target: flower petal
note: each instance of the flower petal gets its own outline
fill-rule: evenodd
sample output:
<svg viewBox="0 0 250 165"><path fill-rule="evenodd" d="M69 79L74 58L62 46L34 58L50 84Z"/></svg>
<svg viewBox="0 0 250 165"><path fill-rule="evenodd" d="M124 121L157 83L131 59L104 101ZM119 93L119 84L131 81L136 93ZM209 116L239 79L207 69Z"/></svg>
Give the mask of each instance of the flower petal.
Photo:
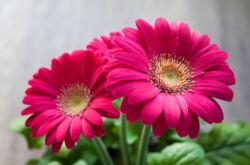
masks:
<svg viewBox="0 0 250 165"><path fill-rule="evenodd" d="M226 85L217 81L207 80L198 80L200 81L196 81L194 90L203 94L209 97L213 97L221 99L227 101L231 101L233 98L233 91Z"/></svg>
<svg viewBox="0 0 250 165"><path fill-rule="evenodd" d="M201 71L206 70L213 67L214 66L223 62L227 59L228 56L226 52L219 50L216 50L209 52L206 54L204 54L199 57L193 61L191 62L192 64L192 68L193 66L196 70Z"/></svg>
<svg viewBox="0 0 250 165"><path fill-rule="evenodd" d="M60 125L59 124L56 132L56 138L57 142L62 142L64 139L68 130L72 119L70 118L65 119Z"/></svg>
<svg viewBox="0 0 250 165"><path fill-rule="evenodd" d="M171 95L165 95L164 108L164 112L165 118L169 127L172 128L176 128L180 120L181 115L181 111L179 107L177 102L176 101L175 97Z"/></svg>
<svg viewBox="0 0 250 165"><path fill-rule="evenodd" d="M195 79L200 80L204 79L205 80L209 80L218 81L227 85L231 85L235 84L235 78L232 72L220 71L209 71L197 77L195 77Z"/></svg>
<svg viewBox="0 0 250 165"><path fill-rule="evenodd" d="M81 121L79 116L75 116L72 120L70 127L70 135L73 141L78 141L80 136L82 126L81 128Z"/></svg>
<svg viewBox="0 0 250 165"><path fill-rule="evenodd" d="M199 132L200 126L198 118L195 114L191 113L190 112L191 116L191 124L192 128L191 126L189 133L190 138L196 138L197 137Z"/></svg>
<svg viewBox="0 0 250 165"><path fill-rule="evenodd" d="M215 121L214 113L212 113L209 109L208 105L206 103L205 97L202 96L198 94L190 93L186 93L185 96L184 96L188 104L189 109L195 114L203 119L207 122L211 124L212 123ZM197 101L198 100L200 101Z"/></svg>
<svg viewBox="0 0 250 165"><path fill-rule="evenodd" d="M162 113L158 119L154 122L152 126L153 128L153 134L157 137L163 136L163 135L168 128L168 127L164 114Z"/></svg>
<svg viewBox="0 0 250 165"><path fill-rule="evenodd" d="M163 100L164 102L164 96L160 94L159 93L156 97L148 101L144 104L144 107L142 113L141 119L142 123L147 124L151 124L159 117L163 110L163 104L164 106Z"/></svg>
<svg viewBox="0 0 250 165"><path fill-rule="evenodd" d="M148 48L148 50L151 56L158 54L160 54L159 41L155 32L151 25L145 21L141 19L137 19L139 20L136 20L136 25L140 34L141 34L141 38L142 37L145 44Z"/></svg>
<svg viewBox="0 0 250 165"><path fill-rule="evenodd" d="M134 90L129 94L128 99L129 104L133 105L136 104L142 103L148 100L153 98L160 92L159 89L154 86L150 84L146 84L146 82L144 86L138 86L137 89Z"/></svg>
<svg viewBox="0 0 250 165"><path fill-rule="evenodd" d="M52 144L52 152L54 153L58 153L62 145L62 142L60 142L54 141Z"/></svg>
<svg viewBox="0 0 250 165"><path fill-rule="evenodd" d="M101 116L96 110L88 108L89 109L86 109L83 113L83 115L85 118L86 119L90 122L96 125L102 125L103 122Z"/></svg>
<svg viewBox="0 0 250 165"><path fill-rule="evenodd" d="M92 128L89 122L84 118L82 118L82 133L86 138L91 139L94 135L93 129Z"/></svg>
<svg viewBox="0 0 250 165"><path fill-rule="evenodd" d="M191 118L187 103L183 96L181 95L175 95L176 99L181 111L181 119L176 129L178 134L178 135L182 137L187 135L188 134L191 127Z"/></svg>
<svg viewBox="0 0 250 165"><path fill-rule="evenodd" d="M65 143L65 144L68 149L72 149L74 147L75 143L71 137L70 133L69 132L66 134Z"/></svg>

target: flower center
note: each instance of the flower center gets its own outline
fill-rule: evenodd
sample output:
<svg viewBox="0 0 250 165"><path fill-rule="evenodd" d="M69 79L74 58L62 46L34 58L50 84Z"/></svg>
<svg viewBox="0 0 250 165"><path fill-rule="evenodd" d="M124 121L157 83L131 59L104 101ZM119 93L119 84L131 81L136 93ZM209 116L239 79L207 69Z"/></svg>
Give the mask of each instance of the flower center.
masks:
<svg viewBox="0 0 250 165"><path fill-rule="evenodd" d="M182 58L172 57L169 55L163 54L163 55L153 58L150 63L150 69L149 73L150 77L150 81L162 91L160 92L165 92L170 94L174 94L181 93L186 90L191 86L191 69L188 62L184 59Z"/></svg>
<svg viewBox="0 0 250 165"><path fill-rule="evenodd" d="M57 105L61 111L62 110L66 115L72 116L76 115L82 112L88 105L90 97L90 93L88 88L82 84L78 83L74 83L76 84L72 84L65 88L65 87L62 88L60 94L56 99Z"/></svg>

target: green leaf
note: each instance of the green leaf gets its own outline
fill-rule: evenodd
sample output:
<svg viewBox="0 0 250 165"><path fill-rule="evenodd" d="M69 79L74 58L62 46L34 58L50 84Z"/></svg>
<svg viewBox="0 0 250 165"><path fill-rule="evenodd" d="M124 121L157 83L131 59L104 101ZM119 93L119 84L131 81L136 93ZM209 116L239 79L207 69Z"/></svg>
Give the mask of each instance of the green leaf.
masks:
<svg viewBox="0 0 250 165"><path fill-rule="evenodd" d="M72 165L87 165L87 163L83 160L78 160L77 162Z"/></svg>
<svg viewBox="0 0 250 165"><path fill-rule="evenodd" d="M113 105L116 109L120 109L120 105L121 105L122 98L118 98L118 99L112 101Z"/></svg>
<svg viewBox="0 0 250 165"><path fill-rule="evenodd" d="M23 132L26 128L25 125L25 121L26 121L28 117L19 117L11 121L9 126L11 130L17 133L22 133L22 130Z"/></svg>
<svg viewBox="0 0 250 165"><path fill-rule="evenodd" d="M27 143L29 149L38 149L42 148L42 147L44 143L44 139L43 137L41 138L32 138L31 135L31 129L26 127L25 126L25 122L27 118L28 117L20 117L11 121L10 125L10 129L15 132L21 134L25 139Z"/></svg>
<svg viewBox="0 0 250 165"><path fill-rule="evenodd" d="M164 165L168 164L175 165L186 165L190 164L195 165L200 165L202 161L204 158L204 151L198 144L191 142L185 142L181 143L176 143L169 146L165 148L159 153L153 153L149 154L148 160L148 164L151 165Z"/></svg>
<svg viewBox="0 0 250 165"><path fill-rule="evenodd" d="M250 125L244 124L246 123L240 123L232 124L222 123L224 124L220 124L214 125L210 132L206 133L202 133L197 140L197 142L201 144L205 150L206 154L204 162L204 164L209 165L217 164L228 165L249 165L250 159Z"/></svg>
<svg viewBox="0 0 250 165"><path fill-rule="evenodd" d="M42 158L43 159L32 159L27 162L26 165L60 165L62 164L56 161L51 161L50 163L50 160Z"/></svg>

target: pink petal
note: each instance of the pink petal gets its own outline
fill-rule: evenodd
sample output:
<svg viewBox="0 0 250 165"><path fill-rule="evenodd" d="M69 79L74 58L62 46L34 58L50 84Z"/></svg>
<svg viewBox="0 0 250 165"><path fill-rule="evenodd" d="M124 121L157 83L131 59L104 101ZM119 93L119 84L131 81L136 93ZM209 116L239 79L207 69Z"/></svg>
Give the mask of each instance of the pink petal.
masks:
<svg viewBox="0 0 250 165"><path fill-rule="evenodd" d="M56 138L57 142L61 142L63 141L68 130L71 122L73 120L70 118L65 119L62 123L59 124L56 132Z"/></svg>
<svg viewBox="0 0 250 165"><path fill-rule="evenodd" d="M23 104L33 104L39 102L50 102L54 104L55 104L55 98L50 97L42 95L34 95L36 96L32 95L26 95L23 100Z"/></svg>
<svg viewBox="0 0 250 165"><path fill-rule="evenodd" d="M60 114L57 110L51 109L53 110L47 110L39 114L30 125L31 127L35 127L41 125L42 123L47 121L58 117L61 116L61 112Z"/></svg>
<svg viewBox="0 0 250 165"><path fill-rule="evenodd" d="M167 44L165 43L168 43L171 38L171 30L169 25L167 21L163 18L157 18L155 22L155 30L158 37L159 38L162 50L163 51L165 52L167 49Z"/></svg>
<svg viewBox="0 0 250 165"><path fill-rule="evenodd" d="M26 108L22 111L21 115L24 115L22 116L34 113L40 113L47 110L52 109L56 109L56 107L55 103L50 102L46 103L48 102L44 103L46 102L38 102L40 103L33 104L30 106Z"/></svg>
<svg viewBox="0 0 250 165"><path fill-rule="evenodd" d="M40 113L35 113L37 114L33 114L30 116L29 117L25 122L25 126L27 127L31 127L30 126L32 123L36 118L36 117L40 115Z"/></svg>
<svg viewBox="0 0 250 165"><path fill-rule="evenodd" d="M212 99L210 99L211 103L210 101L211 105L210 103L211 109L212 110L213 110L215 114L215 122L217 123L221 123L223 121L224 117L223 111L222 110L218 103L214 100Z"/></svg>
<svg viewBox="0 0 250 165"><path fill-rule="evenodd" d="M82 126L81 128L81 121L79 116L75 116L72 120L70 127L70 135L73 141L78 141L80 136Z"/></svg>
<svg viewBox="0 0 250 165"><path fill-rule="evenodd" d="M133 111L134 110L136 106L137 106L139 105L134 105L132 106L128 103L127 98L125 98L122 100L121 107L120 108L121 112L125 113L129 113Z"/></svg>
<svg viewBox="0 0 250 165"><path fill-rule="evenodd" d="M89 122L84 118L82 118L82 133L86 138L91 139L94 135L93 129L92 128Z"/></svg>
<svg viewBox="0 0 250 165"><path fill-rule="evenodd" d="M65 143L65 144L68 149L72 149L73 148L75 143L71 137L70 133L69 132L66 134Z"/></svg>
<svg viewBox="0 0 250 165"><path fill-rule="evenodd" d="M55 140L56 142L56 133L57 127L54 127L53 129L49 131L46 137L45 144L48 145L52 144Z"/></svg>
<svg viewBox="0 0 250 165"><path fill-rule="evenodd" d="M163 136L165 132L168 128L168 126L165 118L163 112L158 119L154 122L152 126L153 128L153 134L157 137Z"/></svg>
<svg viewBox="0 0 250 165"><path fill-rule="evenodd" d="M212 123L215 121L214 114L215 113L210 113L212 112L208 110L209 108L207 104L206 103L205 97L202 96L198 94L188 93L186 93L185 96L185 98L188 104L189 109L195 114L203 119L207 122L211 124Z"/></svg>
<svg viewBox="0 0 250 165"><path fill-rule="evenodd" d="M52 129L57 125L66 117L63 116L61 116L57 118L48 122L49 123L44 124L40 127L39 128L37 132L37 136L40 137L44 135L46 133Z"/></svg>
<svg viewBox="0 0 250 165"><path fill-rule="evenodd" d="M104 98L97 98L93 100L89 107L91 109L96 109L97 112L102 116L110 118L118 118L119 116L119 111L114 108L112 103L111 100Z"/></svg>
<svg viewBox="0 0 250 165"><path fill-rule="evenodd" d="M208 45L197 52L196 56L191 60L193 60L199 57L204 54L206 54L210 52L215 50L219 50L219 47L215 44L210 44Z"/></svg>
<svg viewBox="0 0 250 165"><path fill-rule="evenodd" d="M138 107L140 108L135 109L129 113L126 114L126 118L129 122L133 123L139 120L140 120L142 112L142 107Z"/></svg>
<svg viewBox="0 0 250 165"><path fill-rule="evenodd" d="M132 105L145 102L146 101L153 98L160 92L159 89L154 86L150 84L144 83L146 84L142 86L138 86L137 89L133 90L129 95L128 98L128 102Z"/></svg>
<svg viewBox="0 0 250 165"><path fill-rule="evenodd" d="M126 28L125 28L121 31L124 33L125 37L131 40L132 40L137 43L141 44L141 36L140 38L139 34L137 30L133 28L128 27ZM144 50L143 51L144 53Z"/></svg>
<svg viewBox="0 0 250 165"><path fill-rule="evenodd" d="M55 75L53 75L52 71L46 68L40 68L39 71L39 73L42 79L43 79L51 86L56 90L59 90L60 86L60 85L57 81L55 77Z"/></svg>
<svg viewBox="0 0 250 165"><path fill-rule="evenodd" d="M140 71L146 73L148 72L149 68L148 69L149 60L143 57L143 58L138 55L126 52L120 52L118 53L113 55L114 58L120 61L121 61L121 63L125 64L130 67L132 68Z"/></svg>
<svg viewBox="0 0 250 165"><path fill-rule="evenodd" d="M172 128L176 128L180 120L181 116L181 111L179 107L177 102L176 101L175 97L171 95L165 95L164 108L164 112L165 118L169 127Z"/></svg>
<svg viewBox="0 0 250 165"><path fill-rule="evenodd" d="M148 79L148 75L137 71L132 69L126 68L119 68L115 69L110 72L109 71L108 79L112 81L120 81L137 80L146 80Z"/></svg>
<svg viewBox="0 0 250 165"><path fill-rule="evenodd" d="M128 52L134 54L136 54L136 56L141 58L143 60L147 60L147 56L145 50L137 43L132 40L122 37L114 37L113 41L121 48L122 48Z"/></svg>
<svg viewBox="0 0 250 165"><path fill-rule="evenodd" d="M65 76L64 75L63 70L60 63L58 59L53 59L51 65L51 70L53 74L54 76L55 74L55 77L60 85L62 86L66 84Z"/></svg>
<svg viewBox="0 0 250 165"><path fill-rule="evenodd" d="M70 84L74 82L75 80L76 82L76 78L75 75L76 77L74 70L75 70L74 66L75 67L72 60L71 56L67 53L63 54L63 55L59 57L60 63L61 61L61 66L65 79L66 82Z"/></svg>
<svg viewBox="0 0 250 165"><path fill-rule="evenodd" d="M95 135L99 137L103 137L105 133L104 128L102 126L92 125L93 130Z"/></svg>
<svg viewBox="0 0 250 165"><path fill-rule="evenodd" d="M144 104L144 107L142 113L141 119L142 123L147 124L152 124L160 115L163 110L163 104L164 106L163 100L164 102L164 96L160 94L159 93L156 97L148 101Z"/></svg>
<svg viewBox="0 0 250 165"><path fill-rule="evenodd" d="M117 84L113 90L113 94L117 97L121 97L126 96L133 90L138 88L139 86L143 87L141 86L145 86L146 82L142 81L130 81L132 82L121 83Z"/></svg>
<svg viewBox="0 0 250 165"><path fill-rule="evenodd" d="M83 115L85 118L86 119L90 122L96 125L102 125L103 122L101 116L96 110L88 108L89 109L86 109L83 113Z"/></svg>
<svg viewBox="0 0 250 165"><path fill-rule="evenodd" d="M62 145L62 142L58 142L54 141L52 144L52 152L54 153L58 153Z"/></svg>
<svg viewBox="0 0 250 165"><path fill-rule="evenodd" d="M145 21L141 19L137 19L139 20L136 20L136 25L140 34L141 34L141 38L142 37L145 44L147 46L151 56L158 54L160 54L159 41L155 32L151 25L149 24Z"/></svg>
<svg viewBox="0 0 250 165"><path fill-rule="evenodd" d="M202 75L198 77L197 77L194 79L200 80L204 79L205 80L209 80L218 81L227 85L231 85L235 84L235 80L234 76L232 72L218 71L210 71L206 72Z"/></svg>
<svg viewBox="0 0 250 165"><path fill-rule="evenodd" d="M195 85L196 84L194 89L198 92L199 92L209 97L213 97L221 99L227 101L231 101L233 97L233 91L226 85L217 81L207 80L198 80L200 81L196 81Z"/></svg>
<svg viewBox="0 0 250 165"><path fill-rule="evenodd" d="M187 55L186 58L187 56L190 60L194 58L195 56L196 58L197 53L209 44L210 40L208 35L201 35L203 36L199 36L197 41L195 42L191 48L191 49Z"/></svg>
<svg viewBox="0 0 250 165"><path fill-rule="evenodd" d="M214 122L218 123L222 122L222 121L224 117L222 110L216 101L210 98L208 98L205 96L200 96L200 100L202 100L203 106L209 114L209 115L213 116L214 120Z"/></svg>
<svg viewBox="0 0 250 165"><path fill-rule="evenodd" d="M191 116L191 125L192 127L190 129L189 136L192 138L196 138L198 135L200 127L198 118L195 114L191 113L190 112Z"/></svg>
<svg viewBox="0 0 250 165"><path fill-rule="evenodd" d="M218 64L222 63L223 62L227 59L228 56L226 52L218 50L213 50L215 51L212 51L206 54L204 54L197 58L196 60L192 61L192 64L195 69L200 70L205 70L217 65Z"/></svg>
<svg viewBox="0 0 250 165"><path fill-rule="evenodd" d="M93 55L93 52L89 51L86 51L86 52L82 60L83 60L83 62L81 66L81 73L80 78L83 83L84 81L84 84L89 84L89 81L91 77L97 62L97 60L94 60L99 57L95 57L97 56Z"/></svg>
<svg viewBox="0 0 250 165"><path fill-rule="evenodd" d="M60 93L54 89L50 86L44 82L40 80L34 79L33 79L29 81L29 84L34 88L38 90L43 93L48 94L46 95L50 95L54 97L58 95Z"/></svg>
<svg viewBox="0 0 250 165"><path fill-rule="evenodd" d="M93 74L90 80L89 81L89 89L95 88L93 87L98 83L100 83L98 81L100 77L104 74L103 68L101 67L100 67L97 69L96 70Z"/></svg>
<svg viewBox="0 0 250 165"><path fill-rule="evenodd" d="M183 57L184 56L186 55L190 48L191 47L190 42L190 31L189 26L185 23L181 23L179 29L179 43L177 53L178 55Z"/></svg>
<svg viewBox="0 0 250 165"><path fill-rule="evenodd" d="M183 96L179 95L176 95L176 99L181 111L181 119L176 129L178 134L178 135L182 137L187 135L188 134L191 127L191 118L187 103Z"/></svg>

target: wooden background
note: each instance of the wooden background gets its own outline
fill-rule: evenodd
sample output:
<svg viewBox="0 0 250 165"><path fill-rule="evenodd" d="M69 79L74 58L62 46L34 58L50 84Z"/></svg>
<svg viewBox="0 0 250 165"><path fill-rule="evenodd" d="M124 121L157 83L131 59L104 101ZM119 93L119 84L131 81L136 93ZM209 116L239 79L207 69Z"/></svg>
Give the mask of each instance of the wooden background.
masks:
<svg viewBox="0 0 250 165"><path fill-rule="evenodd" d="M190 24L192 29L196 29L202 33L207 33L211 36L211 40L217 43L231 55L229 61L236 74L238 84L233 87L235 92L235 97L232 103L221 102L225 113L225 120L230 121L245 120L250 122L250 67L250 0L123 0L25 0L0 0L0 164L5 165L22 165L29 158L41 155L39 151L28 151L23 138L11 132L8 127L10 121L19 115L23 106L21 102L27 81L40 66L49 66L51 58L59 55L65 51L69 51L82 48L95 36L106 34L110 31L114 30L118 30L125 26L134 26L134 22L136 18L144 18L148 20L152 23L157 16L163 16L171 21L184 21Z"/></svg>

